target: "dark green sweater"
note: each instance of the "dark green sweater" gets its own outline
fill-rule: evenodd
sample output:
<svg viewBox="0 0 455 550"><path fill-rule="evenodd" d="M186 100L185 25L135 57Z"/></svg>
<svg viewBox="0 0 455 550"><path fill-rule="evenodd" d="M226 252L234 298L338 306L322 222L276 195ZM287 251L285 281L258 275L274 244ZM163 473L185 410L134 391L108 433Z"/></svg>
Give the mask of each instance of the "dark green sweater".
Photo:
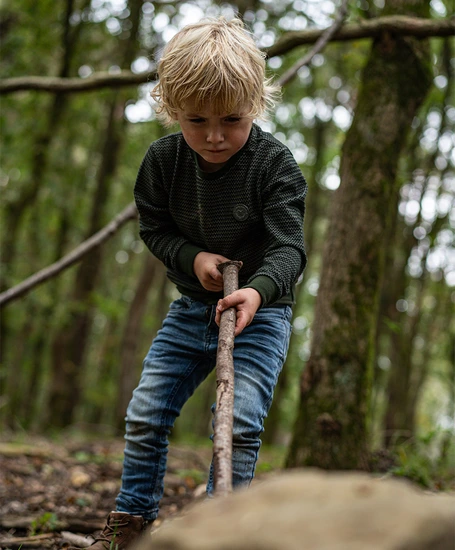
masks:
<svg viewBox="0 0 455 550"><path fill-rule="evenodd" d="M181 293L207 303L215 303L223 294L204 290L193 271L193 262L197 253L204 251L223 255L231 260L242 260L243 266L239 273L239 286L255 288L262 296L262 306L274 303L292 304L294 300L294 286L306 263L303 236L304 203L307 186L300 170L288 148L254 124L246 145L220 170L212 173L202 172L198 166L195 153L188 147L181 133L172 134L155 141L149 148L139 170L134 193L140 217L140 234L150 251L168 267L168 276Z"/></svg>

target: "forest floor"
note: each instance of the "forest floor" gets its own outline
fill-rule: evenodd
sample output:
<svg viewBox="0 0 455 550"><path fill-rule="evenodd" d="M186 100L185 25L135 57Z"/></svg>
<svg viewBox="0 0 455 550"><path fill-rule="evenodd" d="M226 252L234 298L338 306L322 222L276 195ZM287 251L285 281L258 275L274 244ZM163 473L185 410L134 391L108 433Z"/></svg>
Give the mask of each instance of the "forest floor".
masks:
<svg viewBox="0 0 455 550"><path fill-rule="evenodd" d="M105 440L76 437L56 440L25 436L21 440L15 439L0 441L0 550L18 549L25 550L30 548L55 550L90 542L90 536L103 528L108 513L115 508L115 499L120 486L124 442L122 438ZM168 457L168 468L165 480L165 492L161 504L160 514L152 529L156 529L166 520L180 513L182 509L198 499L203 499L205 494L205 482L211 458L211 446L171 444ZM280 467L283 453L265 450L258 464L257 480Z"/></svg>

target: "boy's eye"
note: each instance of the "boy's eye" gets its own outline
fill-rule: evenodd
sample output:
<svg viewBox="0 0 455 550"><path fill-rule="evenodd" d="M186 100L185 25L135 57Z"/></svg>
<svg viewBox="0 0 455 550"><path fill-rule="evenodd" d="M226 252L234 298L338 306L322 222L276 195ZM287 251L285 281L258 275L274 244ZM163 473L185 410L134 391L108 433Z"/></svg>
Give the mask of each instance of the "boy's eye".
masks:
<svg viewBox="0 0 455 550"><path fill-rule="evenodd" d="M240 121L240 117L237 117L233 116L231 117L227 117L225 120L226 122L231 123L235 123Z"/></svg>
<svg viewBox="0 0 455 550"><path fill-rule="evenodd" d="M191 121L189 122L196 123L200 123L204 122L204 119L202 118L193 118L189 119Z"/></svg>

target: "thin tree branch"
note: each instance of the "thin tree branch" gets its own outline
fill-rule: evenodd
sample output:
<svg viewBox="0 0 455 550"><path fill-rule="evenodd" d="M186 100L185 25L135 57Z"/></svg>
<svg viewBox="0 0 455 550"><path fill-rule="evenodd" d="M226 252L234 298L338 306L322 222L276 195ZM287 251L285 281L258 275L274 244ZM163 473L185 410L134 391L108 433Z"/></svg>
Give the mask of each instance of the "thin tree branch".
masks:
<svg viewBox="0 0 455 550"><path fill-rule="evenodd" d="M115 234L127 221L137 218L137 210L135 204L131 203L107 225L77 247L71 252L56 262L34 274L17 285L7 290L0 294L0 306L4 306L9 302L19 298L37 286L60 273L80 260L81 258Z"/></svg>
<svg viewBox="0 0 455 550"><path fill-rule="evenodd" d="M333 24L321 34L313 48L302 58L294 64L291 68L281 75L277 82L280 86L284 86L297 76L297 71L305 65L309 64L313 57L323 49L339 29L341 28L348 13L348 0L343 0L338 13Z"/></svg>
<svg viewBox="0 0 455 550"><path fill-rule="evenodd" d="M429 19L414 17L393 15L395 16L385 16L372 19L363 19L358 22L346 24L331 38L331 42L347 41L379 37L384 32L390 32L404 36L412 36L418 38L455 36L455 18L439 19ZM310 29L302 31L292 31L285 34L273 45L265 51L269 58L282 55L297 47L315 43L326 29Z"/></svg>
<svg viewBox="0 0 455 550"><path fill-rule="evenodd" d="M101 72L91 77L85 78L68 78L32 76L28 76L5 79L0 83L0 94L7 94L20 91L31 90L59 93L88 92L108 87L113 88L119 88L131 85L137 85L145 83L154 79L156 75L148 73L142 73L136 74L130 71L123 70L117 74L112 74L105 72Z"/></svg>
<svg viewBox="0 0 455 550"><path fill-rule="evenodd" d="M439 19L428 19L404 16L385 16L378 18L347 24L340 29L330 38L330 42L346 41L379 37L381 33L387 31L406 36L421 38L455 36L455 18ZM0 94L5 94L27 90L36 90L57 93L70 93L97 90L107 87L122 87L141 84L155 80L157 75L148 73L135 74L129 71L123 71L118 74L100 73L86 79L31 76L18 77L5 79L0 83ZM286 33L280 40L265 51L268 57L272 57L285 54L297 47L316 43L319 38L329 29L311 29Z"/></svg>

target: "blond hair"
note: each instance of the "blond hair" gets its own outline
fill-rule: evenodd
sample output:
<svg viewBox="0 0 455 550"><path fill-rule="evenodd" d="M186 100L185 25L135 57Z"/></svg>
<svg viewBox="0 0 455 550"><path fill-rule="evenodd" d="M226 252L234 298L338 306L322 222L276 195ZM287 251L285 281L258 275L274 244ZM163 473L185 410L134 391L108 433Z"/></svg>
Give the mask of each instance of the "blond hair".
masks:
<svg viewBox="0 0 455 550"><path fill-rule="evenodd" d="M273 107L279 96L279 86L273 84L265 75L265 56L257 47L250 33L246 31L242 22L238 19L227 21L222 17L218 19L206 19L196 24L186 26L173 37L165 48L158 66L159 82L150 94L157 103L156 114L165 126L170 126L176 121L178 111L184 108L185 104L190 98L195 104L197 110L202 110L209 105L215 112L220 114L237 112L239 106L248 106L249 110L245 115L255 118L263 118L267 111Z"/></svg>

